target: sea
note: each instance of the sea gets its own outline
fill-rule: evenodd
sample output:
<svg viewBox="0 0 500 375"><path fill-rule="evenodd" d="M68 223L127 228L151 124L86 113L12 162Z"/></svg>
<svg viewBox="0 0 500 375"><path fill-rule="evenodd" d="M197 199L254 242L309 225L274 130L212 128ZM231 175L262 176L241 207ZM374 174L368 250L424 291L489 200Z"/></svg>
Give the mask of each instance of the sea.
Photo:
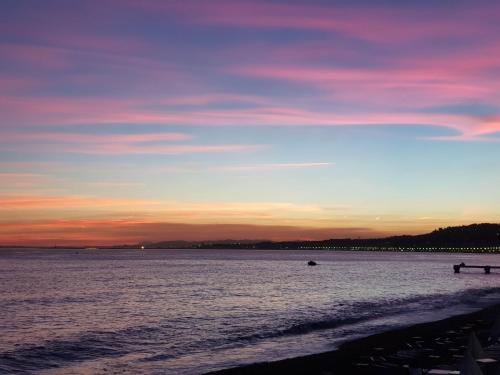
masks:
<svg viewBox="0 0 500 375"><path fill-rule="evenodd" d="M500 265L500 255L384 252L245 250L143 250L0 249L0 374L197 374L256 362L276 360L333 350L344 342L383 331L469 312L500 302L500 271L494 270L488 276L480 269L463 270L460 274L453 274L452 264ZM309 260L317 261L318 266L307 266Z"/></svg>

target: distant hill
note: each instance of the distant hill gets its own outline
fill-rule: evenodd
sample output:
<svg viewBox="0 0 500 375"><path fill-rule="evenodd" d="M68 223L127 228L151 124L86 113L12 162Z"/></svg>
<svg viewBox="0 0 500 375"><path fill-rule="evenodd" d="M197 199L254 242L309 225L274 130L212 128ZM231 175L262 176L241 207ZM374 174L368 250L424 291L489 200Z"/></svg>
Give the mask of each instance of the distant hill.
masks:
<svg viewBox="0 0 500 375"><path fill-rule="evenodd" d="M146 248L167 249L199 248L205 248L223 246L221 247L236 246L242 246L265 242L265 240L241 240L225 239L227 240L205 241L194 241L176 240L172 241L150 242L142 242L136 245L123 245L119 247L136 248L142 246Z"/></svg>
<svg viewBox="0 0 500 375"><path fill-rule="evenodd" d="M482 224L475 224L463 226L440 228L430 233L416 236L399 236L386 239L396 244L415 244L421 246L474 246L478 247L487 246L496 246L500 245L500 224L494 224L484 223Z"/></svg>
<svg viewBox="0 0 500 375"><path fill-rule="evenodd" d="M275 242L269 241L253 242L233 241L229 240L223 242L213 241L209 243L201 243L188 247L207 248L230 248L253 249L305 249L326 248L360 250L397 250L402 249L418 251L461 250L485 249L493 251L500 250L500 224L481 223L463 226L440 228L426 234L418 235L407 235L370 239L353 239L349 238L337 239L331 239L320 241L297 241ZM160 244L151 244L147 247L156 246Z"/></svg>
<svg viewBox="0 0 500 375"><path fill-rule="evenodd" d="M481 224L475 224L464 226L441 228L437 229L430 233L419 235L407 235L397 236L375 239L330 239L322 242L341 245L348 244L352 246L376 246L389 247L393 246L414 247L472 247L495 246L500 246L500 224L492 224L485 223Z"/></svg>

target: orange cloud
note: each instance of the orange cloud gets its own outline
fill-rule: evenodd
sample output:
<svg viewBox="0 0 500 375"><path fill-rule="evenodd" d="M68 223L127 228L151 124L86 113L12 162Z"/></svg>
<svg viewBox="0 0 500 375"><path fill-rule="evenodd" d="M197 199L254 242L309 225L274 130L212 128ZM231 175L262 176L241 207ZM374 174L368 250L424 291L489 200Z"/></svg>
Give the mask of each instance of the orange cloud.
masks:
<svg viewBox="0 0 500 375"><path fill-rule="evenodd" d="M213 241L229 239L264 240L282 241L291 240L320 240L332 238L370 238L405 233L415 234L428 232L449 221L430 220L433 218L417 218L411 223L401 223L397 226L364 226L347 223L338 226L334 225L319 228L305 225L295 225L279 224L269 225L247 224L194 224L127 219L108 219L104 220L94 219L38 220L4 222L0 227L0 245L45 246L99 246L123 244L134 244L145 241L155 242L180 240L195 241ZM461 225L471 223L466 220L454 220L454 224Z"/></svg>
<svg viewBox="0 0 500 375"><path fill-rule="evenodd" d="M81 246L98 245L132 244L143 241L186 240L195 241L233 239L252 239L291 240L295 239L316 240L334 237L359 236L376 236L381 234L368 228L322 228L275 225L268 226L243 224L194 224L155 222L143 222L124 220L52 220L50 221L34 221L23 223L9 223L0 227L0 243L16 245L51 246L77 245Z"/></svg>
<svg viewBox="0 0 500 375"><path fill-rule="evenodd" d="M375 213L371 214L345 205L322 206L313 204L296 204L280 202L220 202L204 203L70 196L10 196L0 197L0 244L47 245L59 244L98 245L129 243L136 243L140 241L185 240L254 239L289 240L294 239L321 239L346 236L365 237L406 233L422 233L443 225L465 224L486 219L481 212L467 213L461 216L428 218L417 212L415 217Z"/></svg>
<svg viewBox="0 0 500 375"><path fill-rule="evenodd" d="M208 203L169 201L68 196L3 195L0 199L0 221L9 222L9 218L35 217L41 219L67 219L84 218L89 219L104 218L109 220L119 218L159 222L181 222L189 224L210 224L215 223L276 225L283 224L299 226L324 227L330 225L332 216L338 211L344 212L350 208L344 205L335 205L325 208L315 204L296 204L284 202L214 202Z"/></svg>
<svg viewBox="0 0 500 375"><path fill-rule="evenodd" d="M69 196L19 196L12 195L0 197L0 211L11 210L42 209L72 209L79 208L118 207L135 207L140 206L142 207L157 204L159 203L156 201L125 199L110 199L89 197Z"/></svg>
<svg viewBox="0 0 500 375"><path fill-rule="evenodd" d="M323 238L331 230L324 226L314 227L315 219L326 218L332 214L332 207L324 209L316 205L265 202L261 203L220 202L215 203L168 202L133 199L126 199L71 196L11 196L0 197L0 213L2 217L0 228L0 243L21 244L51 244L55 241L60 244L104 244L131 243L147 240L185 239L192 240L235 238L274 239L301 238ZM338 206L333 210L345 210L349 208Z"/></svg>

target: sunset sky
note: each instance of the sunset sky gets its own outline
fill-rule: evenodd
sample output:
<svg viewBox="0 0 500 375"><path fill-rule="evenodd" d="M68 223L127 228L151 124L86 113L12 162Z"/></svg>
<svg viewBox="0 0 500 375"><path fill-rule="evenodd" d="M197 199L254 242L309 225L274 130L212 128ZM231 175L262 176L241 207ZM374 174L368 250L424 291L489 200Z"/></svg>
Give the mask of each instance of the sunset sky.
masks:
<svg viewBox="0 0 500 375"><path fill-rule="evenodd" d="M500 3L493 1L181 1L105 0L88 1L44 0L2 0L0 8L0 244L45 245L88 245L134 243L145 240L288 239L322 239L336 237L367 237L406 233L422 233L438 227L479 222L500 222Z"/></svg>

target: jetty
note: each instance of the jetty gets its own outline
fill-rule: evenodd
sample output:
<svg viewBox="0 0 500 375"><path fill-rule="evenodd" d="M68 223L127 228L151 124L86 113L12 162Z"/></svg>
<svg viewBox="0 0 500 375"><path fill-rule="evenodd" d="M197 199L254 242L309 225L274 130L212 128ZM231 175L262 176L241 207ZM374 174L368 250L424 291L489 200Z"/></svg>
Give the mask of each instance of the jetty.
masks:
<svg viewBox="0 0 500 375"><path fill-rule="evenodd" d="M483 266L477 265L467 265L463 262L459 264L453 266L454 272L455 273L460 273L461 268L476 268L483 269L485 274L490 274L491 270L494 269L500 269L500 266L493 266L487 265Z"/></svg>

